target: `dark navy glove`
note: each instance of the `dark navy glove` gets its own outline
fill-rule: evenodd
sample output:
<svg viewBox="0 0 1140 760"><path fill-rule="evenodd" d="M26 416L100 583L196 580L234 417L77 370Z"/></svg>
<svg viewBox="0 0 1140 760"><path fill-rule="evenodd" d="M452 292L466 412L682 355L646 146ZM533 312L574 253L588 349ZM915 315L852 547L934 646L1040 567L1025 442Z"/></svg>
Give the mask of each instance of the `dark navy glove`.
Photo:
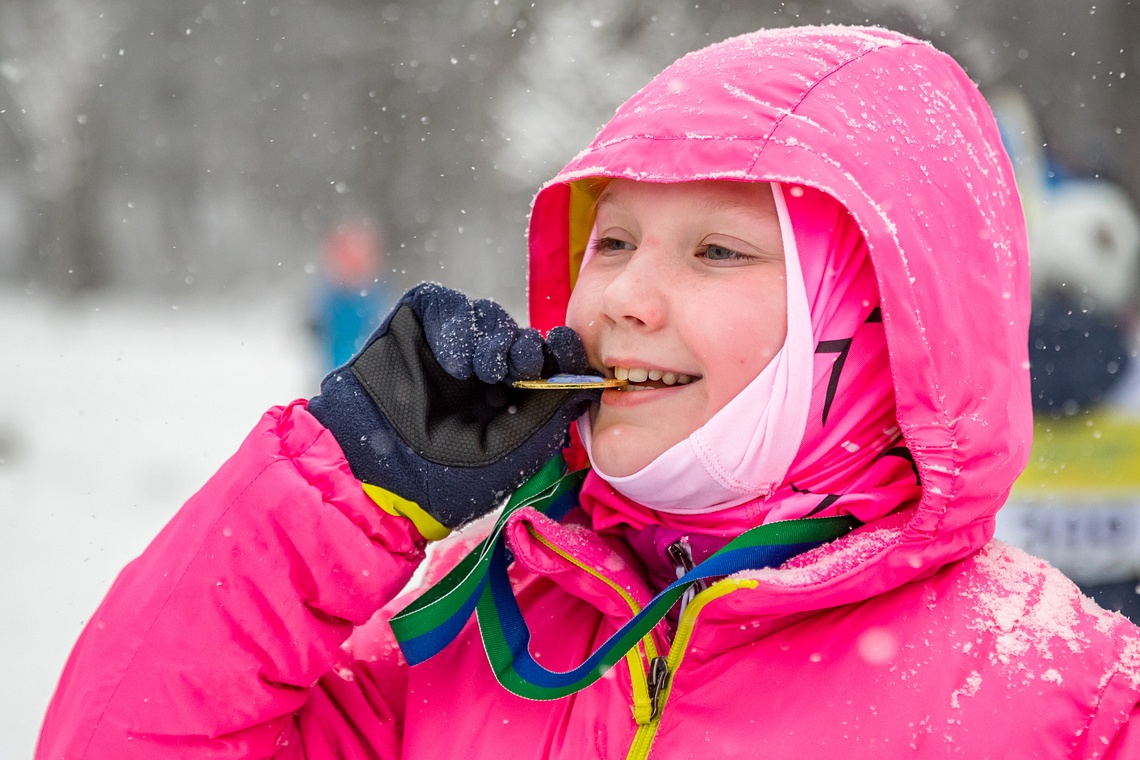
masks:
<svg viewBox="0 0 1140 760"><path fill-rule="evenodd" d="M427 539L435 539L490 511L561 449L570 424L599 396L599 390L531 391L512 388L512 381L587 371L586 354L577 335L567 327L554 328L545 341L535 329L521 329L499 305L489 300L470 301L463 293L432 283L424 283L407 292L358 354L322 381L320 394L309 401L309 410L336 437L355 476L365 484L365 489L386 511L410 517Z"/></svg>

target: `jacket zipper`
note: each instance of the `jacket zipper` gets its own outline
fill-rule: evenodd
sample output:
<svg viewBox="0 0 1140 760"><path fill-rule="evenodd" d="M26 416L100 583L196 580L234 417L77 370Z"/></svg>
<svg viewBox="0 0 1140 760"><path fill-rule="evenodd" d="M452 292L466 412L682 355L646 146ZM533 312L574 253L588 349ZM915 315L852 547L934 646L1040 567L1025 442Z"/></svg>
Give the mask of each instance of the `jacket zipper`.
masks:
<svg viewBox="0 0 1140 760"><path fill-rule="evenodd" d="M625 657L631 675L633 714L638 726L626 760L645 760L653 744L675 675L681 664L699 614L707 604L740 588L755 588L759 583L753 579L726 578L706 588L701 581L702 590L695 594L688 603L683 602L676 635L666 657L660 656L651 633L646 635ZM603 582L618 594L629 606L634 615L640 612L640 606L624 588L595 569L586 565L542 536L532 526L527 529L535 539L572 564ZM689 561L691 570L692 557L687 544L683 539L670 546L681 545L677 550ZM688 571L679 556L678 578Z"/></svg>
<svg viewBox="0 0 1140 760"><path fill-rule="evenodd" d="M658 656L650 660L648 678L648 693L651 707L650 722L656 722L660 716L662 694L669 680L670 672L666 658Z"/></svg>
<svg viewBox="0 0 1140 760"><path fill-rule="evenodd" d="M625 656L631 679L633 717L639 727L634 742L636 746L638 736L652 726L663 684L651 682L651 675L654 661L666 661L659 654L651 632L642 638L637 647L630 650ZM620 596L627 604L635 616L642 608L624 588L592 567L588 566L538 533L533 527L527 526L531 536L561 557L593 577L602 581Z"/></svg>
<svg viewBox="0 0 1140 760"><path fill-rule="evenodd" d="M687 537L683 536L667 547L666 553L674 567L678 580L695 567L690 545ZM681 597L678 617L683 616L688 605L697 594L708 587L704 580L697 580L691 584Z"/></svg>
<svg viewBox="0 0 1140 760"><path fill-rule="evenodd" d="M727 578L706 587L703 581L696 582L689 590L695 592L690 596L688 592L682 597L680 614L676 633L666 658L657 657L650 660L648 686L652 709L650 722L639 729L627 755L627 760L646 760L652 746L673 682L673 678L680 667L700 613L707 604L740 588L755 588L759 583L753 579ZM670 546L666 551L676 567L678 578L693 568L692 555L687 543L683 538ZM694 590L699 582L700 590Z"/></svg>
<svg viewBox="0 0 1140 760"><path fill-rule="evenodd" d="M743 578L726 578L713 584L706 590L696 595L679 622L676 635L665 660L664 674L661 674L661 686L657 695L655 716L651 723L641 727L638 731L627 755L627 760L644 760L648 756L677 673L681 665L696 623L697 618L706 605L741 588L757 588L758 580Z"/></svg>

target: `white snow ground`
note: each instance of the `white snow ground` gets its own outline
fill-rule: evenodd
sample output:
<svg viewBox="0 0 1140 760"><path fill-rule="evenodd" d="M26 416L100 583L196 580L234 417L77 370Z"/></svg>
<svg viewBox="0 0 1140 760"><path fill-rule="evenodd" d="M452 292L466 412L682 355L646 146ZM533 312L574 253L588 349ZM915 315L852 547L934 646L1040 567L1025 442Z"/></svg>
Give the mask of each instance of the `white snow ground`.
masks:
<svg viewBox="0 0 1140 760"><path fill-rule="evenodd" d="M31 757L42 717L72 644L119 570L143 549L166 521L237 446L265 408L314 393L320 375L304 325L304 306L279 295L173 306L170 301L117 296L62 300L0 288L0 760L25 760Z"/></svg>

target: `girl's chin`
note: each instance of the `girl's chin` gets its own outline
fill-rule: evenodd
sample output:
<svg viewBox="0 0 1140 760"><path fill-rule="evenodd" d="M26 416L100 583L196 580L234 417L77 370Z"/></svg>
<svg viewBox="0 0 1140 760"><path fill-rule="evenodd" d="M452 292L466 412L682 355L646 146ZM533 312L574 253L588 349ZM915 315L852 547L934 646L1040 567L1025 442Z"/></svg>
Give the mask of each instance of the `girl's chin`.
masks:
<svg viewBox="0 0 1140 760"><path fill-rule="evenodd" d="M594 428L591 443L591 459L594 466L611 477L626 477L643 469L668 448L664 443L663 434L659 431L641 429L626 425L607 426L603 424L601 428Z"/></svg>

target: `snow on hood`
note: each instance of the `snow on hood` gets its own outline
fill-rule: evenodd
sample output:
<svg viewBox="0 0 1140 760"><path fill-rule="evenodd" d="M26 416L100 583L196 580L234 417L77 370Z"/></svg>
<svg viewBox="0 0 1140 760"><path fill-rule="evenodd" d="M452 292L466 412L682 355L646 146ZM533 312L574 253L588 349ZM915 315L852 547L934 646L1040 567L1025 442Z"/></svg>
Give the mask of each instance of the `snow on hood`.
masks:
<svg viewBox="0 0 1140 760"><path fill-rule="evenodd" d="M889 588L977 550L992 536L995 515L1027 461L1032 431L1028 363L1029 275L1025 225L1010 166L989 108L977 89L953 59L924 42L878 28L803 27L746 34L687 55L662 72L621 107L588 148L572 160L534 199L529 235L531 323L543 331L564 322L567 301L586 242L592 199L576 178L617 177L657 182L721 179L802 183L830 194L846 206L863 230L878 277L900 426L923 483L922 502L907 515L878 556L879 566L892 569L870 585ZM865 585L842 574L827 581L837 591L847 583ZM876 589L851 587L849 595L862 597Z"/></svg>

